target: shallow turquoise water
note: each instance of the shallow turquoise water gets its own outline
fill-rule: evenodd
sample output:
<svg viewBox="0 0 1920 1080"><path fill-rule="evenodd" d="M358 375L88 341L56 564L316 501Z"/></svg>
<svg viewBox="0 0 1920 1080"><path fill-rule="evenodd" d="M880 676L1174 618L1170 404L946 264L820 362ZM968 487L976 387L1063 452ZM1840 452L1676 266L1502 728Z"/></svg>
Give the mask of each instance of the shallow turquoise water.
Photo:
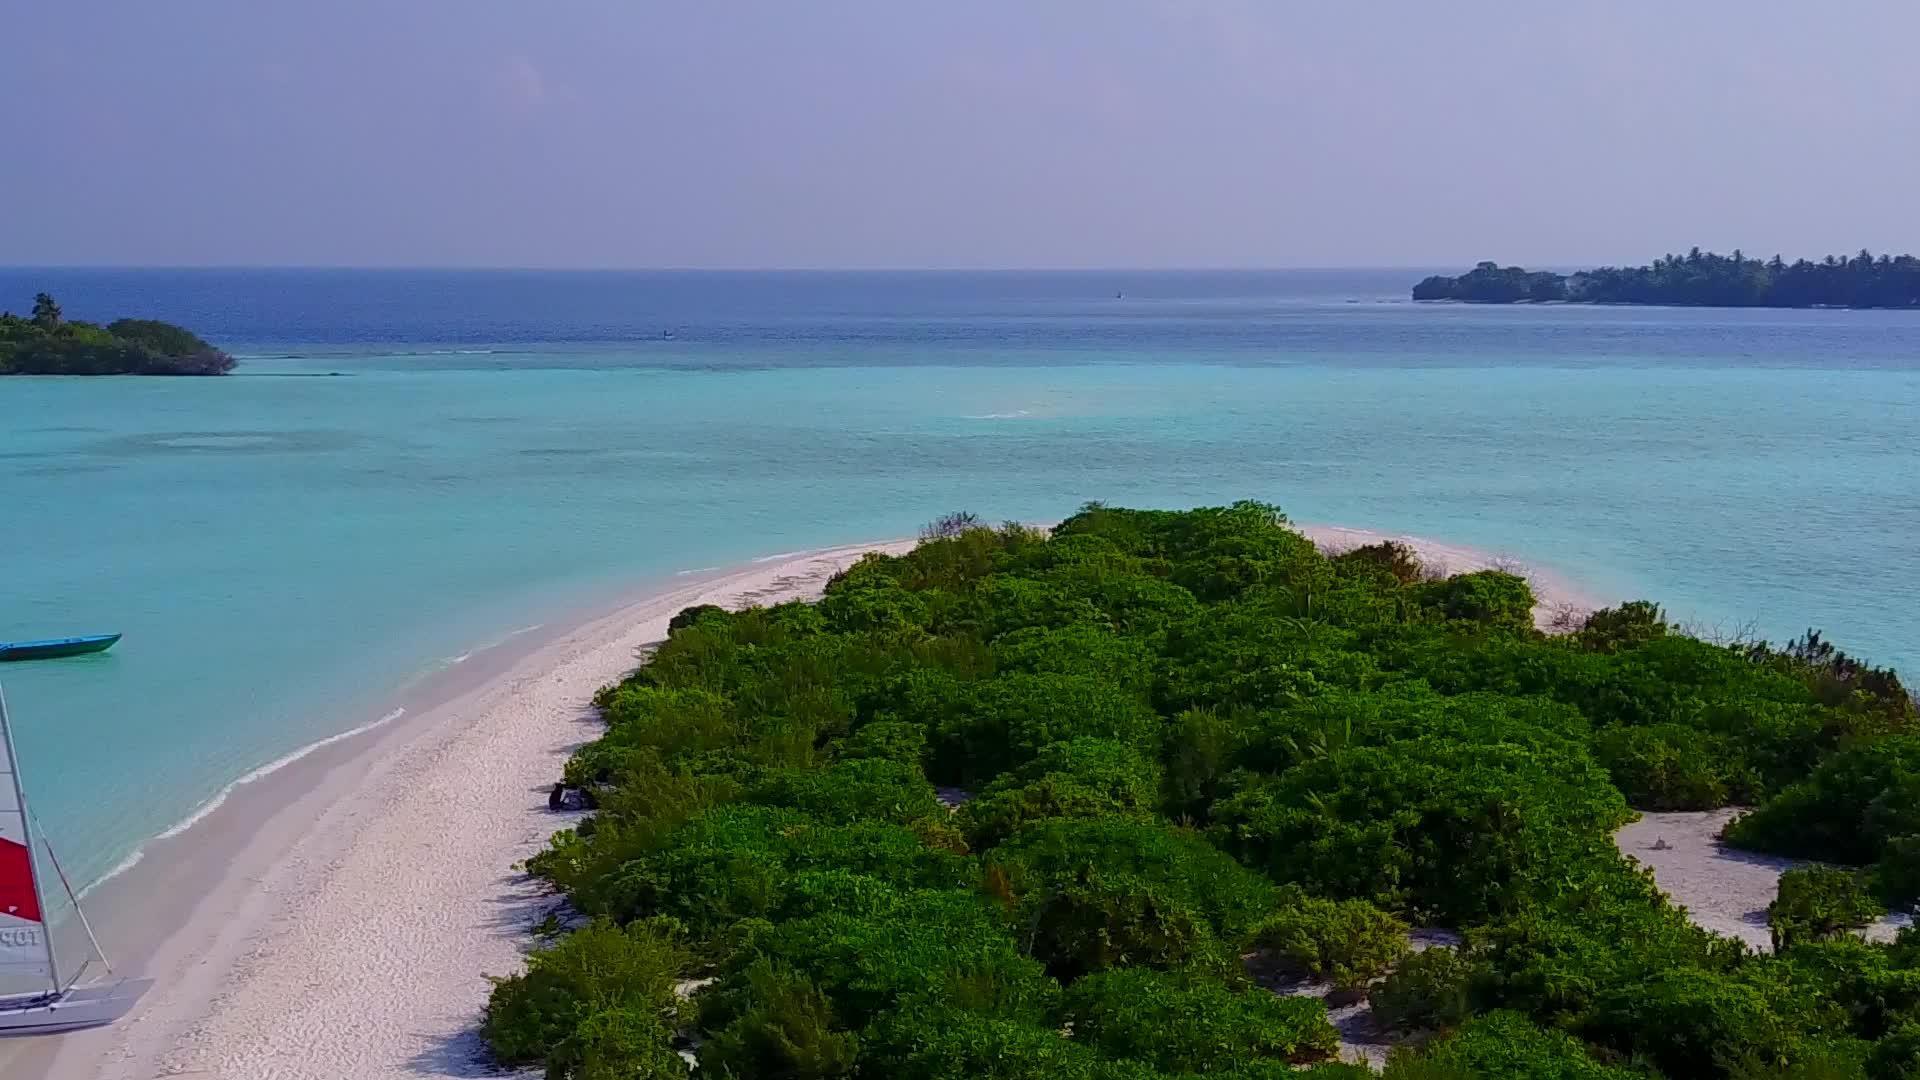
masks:
<svg viewBox="0 0 1920 1080"><path fill-rule="evenodd" d="M976 341L978 313L873 332L874 318L821 314L816 328L773 336L718 317L660 342L522 343L492 354L358 342L239 339L279 357L245 364L253 375L342 370L347 378L0 381L0 515L10 552L0 588L0 640L119 629L127 640L102 658L2 669L35 797L76 877L95 878L240 775L309 741L375 719L399 687L451 658L636 583L794 549L906 535L944 510L969 509L993 518L1057 519L1086 499L1166 507L1258 496L1298 518L1419 534L1539 561L1605 597L1652 596L1683 617L1785 637L1819 625L1848 649L1911 668L1920 658L1920 592L1911 575L1920 515L1920 369L1920 321L1821 313L1584 312L1355 311L1297 298L1274 319L1312 322L1309 338L1178 347L1176 325L1142 332L1151 348L1041 340L1055 314L996 315L1009 342ZM1844 361L1809 362L1820 347Z"/></svg>

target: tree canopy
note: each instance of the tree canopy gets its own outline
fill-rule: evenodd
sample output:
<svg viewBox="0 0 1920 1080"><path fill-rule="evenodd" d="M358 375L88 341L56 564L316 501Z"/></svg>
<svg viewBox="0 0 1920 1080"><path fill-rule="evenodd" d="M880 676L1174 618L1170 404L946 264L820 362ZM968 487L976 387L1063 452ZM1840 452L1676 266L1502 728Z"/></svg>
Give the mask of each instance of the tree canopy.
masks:
<svg viewBox="0 0 1920 1080"><path fill-rule="evenodd" d="M1875 256L1864 249L1852 257L1830 255L1819 261L1802 259L1789 264L1776 254L1770 261L1748 258L1739 250L1725 256L1693 248L1685 256L1671 254L1639 267L1603 267L1568 275L1481 263L1464 275L1427 277L1413 287L1412 299L1499 303L1526 301L1733 307L1913 308L1920 305L1920 256Z"/></svg>
<svg viewBox="0 0 1920 1080"><path fill-rule="evenodd" d="M184 328L155 320L119 319L104 326L65 319L61 305L45 292L36 295L30 315L24 318L8 313L0 314L0 375L212 375L225 374L234 368L234 359Z"/></svg>
<svg viewBox="0 0 1920 1080"><path fill-rule="evenodd" d="M677 1048L698 1046L699 1074L737 1078L1344 1078L1366 1074L1332 1061L1338 1038L1320 998L1278 996L1261 981L1280 970L1370 997L1383 1024L1424 1035L1387 1065L1386 1077L1740 1078L1795 1075L1893 1080L1920 1075L1920 934L1873 946L1848 932L1882 907L1920 901L1920 756L1914 704L1897 678L1809 636L1786 646L1709 644L1677 632L1650 602L1603 610L1560 637L1535 630L1525 581L1490 571L1433 581L1403 549L1326 559L1271 506L1245 503L1178 513L1089 506L1048 534L943 518L909 555L867 557L831 582L820 604L683 612L646 666L597 698L607 730L566 766L596 810L528 864L591 923L536 949L527 972L498 982L485 1033L503 1064L542 1066L554 1080L687 1075ZM1694 926L1610 840L1637 808L1726 806L1738 798L1760 806L1729 833L1744 845L1861 863L1789 875L1771 912L1780 951L1759 953ZM1464 944L1410 955L1409 926L1459 930ZM973 794L957 811L936 783Z"/></svg>

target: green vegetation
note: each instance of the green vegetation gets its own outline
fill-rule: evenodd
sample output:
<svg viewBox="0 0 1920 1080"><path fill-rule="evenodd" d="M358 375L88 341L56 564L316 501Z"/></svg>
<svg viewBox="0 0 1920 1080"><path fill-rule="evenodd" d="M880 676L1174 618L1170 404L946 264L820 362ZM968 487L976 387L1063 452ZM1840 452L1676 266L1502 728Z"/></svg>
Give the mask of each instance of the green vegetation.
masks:
<svg viewBox="0 0 1920 1080"><path fill-rule="evenodd" d="M1860 872L1839 867L1811 866L1786 870L1780 878L1777 897L1767 908L1773 943L1776 952L1804 942L1834 940L1849 930L1861 929L1886 912L1885 907L1871 897L1866 879Z"/></svg>
<svg viewBox="0 0 1920 1080"><path fill-rule="evenodd" d="M1499 303L1532 301L1734 307L1912 308L1920 305L1920 258L1910 255L1875 257L1865 249L1851 258L1828 256L1819 263L1802 259L1789 265L1777 255L1767 261L1746 258L1740 250L1723 256L1694 248L1686 256L1670 255L1641 267L1604 267L1567 276L1481 262L1471 272L1455 277L1433 275L1414 286L1412 299Z"/></svg>
<svg viewBox="0 0 1920 1080"><path fill-rule="evenodd" d="M1894 673L1858 663L1812 634L1785 647L1713 645L1675 632L1653 604L1623 604L1558 637L1534 630L1526 582L1498 572L1435 580L1392 544L1326 559L1271 507L1246 503L1180 513L1087 507L1051 533L945 518L910 555L865 558L830 583L823 601L736 612L690 608L646 667L597 699L608 728L566 767L596 810L528 864L592 924L556 939L495 990L485 1033L503 1063L544 1066L553 1080L686 1075L675 1047L698 1045L701 1076L760 1078L1352 1079L1365 1071L1330 1061L1336 1040L1320 999L1275 995L1258 981L1275 970L1323 979L1368 998L1389 1028L1432 1035L1388 1064L1387 1078L1920 1077L1920 936L1874 946L1847 934L1883 896L1920 900L1920 726ZM1861 868L1788 874L1773 913L1782 951L1762 954L1696 928L1610 840L1636 808L1720 806L1756 800L1730 835L1764 850L1856 861ZM1407 956L1409 925L1460 930L1465 944ZM950 811L935 783L974 795ZM672 993L678 980L705 980L689 1000Z"/></svg>
<svg viewBox="0 0 1920 1080"><path fill-rule="evenodd" d="M119 319L105 326L65 319L60 306L49 294L37 294L31 314L26 319L9 313L0 314L0 375L219 375L232 371L234 359L178 325L149 320Z"/></svg>

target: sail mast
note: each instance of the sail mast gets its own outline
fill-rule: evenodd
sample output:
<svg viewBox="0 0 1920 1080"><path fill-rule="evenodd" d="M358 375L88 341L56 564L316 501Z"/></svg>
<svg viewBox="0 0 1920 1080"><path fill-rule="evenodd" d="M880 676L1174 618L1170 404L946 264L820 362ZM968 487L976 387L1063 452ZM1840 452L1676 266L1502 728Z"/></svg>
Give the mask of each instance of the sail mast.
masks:
<svg viewBox="0 0 1920 1080"><path fill-rule="evenodd" d="M0 742L4 747L20 817L22 833L27 853L27 867L41 919L40 933L46 952L51 988L56 995L61 992L56 955L51 931L50 912L37 874L33 868L33 839L32 826L20 777L20 763L15 749L3 688L0 688Z"/></svg>

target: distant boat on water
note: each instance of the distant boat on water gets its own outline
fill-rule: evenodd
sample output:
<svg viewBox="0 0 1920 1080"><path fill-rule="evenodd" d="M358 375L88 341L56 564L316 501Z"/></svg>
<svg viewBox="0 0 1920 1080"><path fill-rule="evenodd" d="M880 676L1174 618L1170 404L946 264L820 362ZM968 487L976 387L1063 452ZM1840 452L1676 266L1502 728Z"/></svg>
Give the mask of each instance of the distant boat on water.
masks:
<svg viewBox="0 0 1920 1080"><path fill-rule="evenodd" d="M21 984L41 984L37 988L0 997L0 1036L51 1033L105 1025L123 1016L152 984L151 980L115 976L63 872L53 863L94 952L63 980L48 922L50 911L33 856L35 823L27 807L4 698L0 693L0 976L8 989ZM82 983L81 979L97 955L107 975Z"/></svg>
<svg viewBox="0 0 1920 1080"><path fill-rule="evenodd" d="M57 658L75 656L104 651L120 640L122 634L112 633L64 638L17 642L0 642L0 662Z"/></svg>

